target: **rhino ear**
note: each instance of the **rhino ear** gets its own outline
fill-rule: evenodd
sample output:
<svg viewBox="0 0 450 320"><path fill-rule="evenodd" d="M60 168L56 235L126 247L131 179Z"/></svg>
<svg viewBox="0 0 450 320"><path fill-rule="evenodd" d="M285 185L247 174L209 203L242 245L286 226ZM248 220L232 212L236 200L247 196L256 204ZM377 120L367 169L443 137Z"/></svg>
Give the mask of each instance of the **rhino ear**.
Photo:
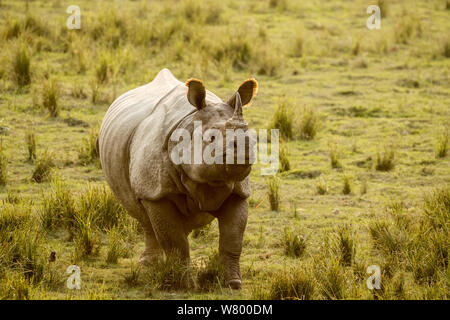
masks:
<svg viewBox="0 0 450 320"><path fill-rule="evenodd" d="M200 110L200 109L204 108L206 104L205 101L206 94L206 90L201 80L195 79L190 79L186 81L186 86L188 87L187 96L189 102L195 107Z"/></svg>
<svg viewBox="0 0 450 320"><path fill-rule="evenodd" d="M239 88L237 92L239 93L242 103L242 106L248 105L256 94L258 89L258 83L254 78L250 78L242 83ZM236 94L235 94L228 100L228 104L234 108L235 106Z"/></svg>

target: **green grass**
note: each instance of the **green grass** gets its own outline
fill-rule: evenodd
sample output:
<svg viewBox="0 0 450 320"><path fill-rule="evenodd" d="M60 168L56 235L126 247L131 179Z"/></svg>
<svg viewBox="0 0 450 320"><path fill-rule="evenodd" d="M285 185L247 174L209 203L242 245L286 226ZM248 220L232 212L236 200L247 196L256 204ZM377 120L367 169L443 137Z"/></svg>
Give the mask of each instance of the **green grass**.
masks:
<svg viewBox="0 0 450 320"><path fill-rule="evenodd" d="M314 139L316 135L319 128L319 120L317 115L315 111L311 108L305 108L301 117L299 127L299 135L302 140L310 140Z"/></svg>
<svg viewBox="0 0 450 320"><path fill-rule="evenodd" d="M278 211L279 210L280 198L280 179L276 176L267 179L266 182L268 190L267 193L269 201L270 206L270 210L274 211Z"/></svg>
<svg viewBox="0 0 450 320"><path fill-rule="evenodd" d="M289 156L289 152L288 148L286 144L282 142L280 146L279 153L279 159L280 165L279 170L280 174L282 172L289 171L291 167L290 165Z"/></svg>
<svg viewBox="0 0 450 320"><path fill-rule="evenodd" d="M40 154L36 160L35 163L31 178L31 180L37 183L41 183L49 180L51 176L51 171L55 164L54 163L53 154L46 150Z"/></svg>
<svg viewBox="0 0 450 320"><path fill-rule="evenodd" d="M438 158L442 158L446 157L448 153L449 143L449 133L447 130L440 135L437 143L436 152L436 157Z"/></svg>
<svg viewBox="0 0 450 320"><path fill-rule="evenodd" d="M284 229L283 242L284 250L286 255L292 257L301 257L305 252L307 246L305 237L297 232L298 231L293 231L288 228Z"/></svg>
<svg viewBox="0 0 450 320"><path fill-rule="evenodd" d="M79 147L79 154L78 156L81 164L85 165L96 162L96 160L99 165L98 158L98 154L97 150L96 143L98 136L98 128L92 128L89 133L88 137L83 138L81 145Z"/></svg>
<svg viewBox="0 0 450 320"><path fill-rule="evenodd" d="M339 169L343 167L342 166L339 160L339 158L337 148L335 144L330 144L329 155L330 160L331 168L335 169Z"/></svg>
<svg viewBox="0 0 450 320"><path fill-rule="evenodd" d="M8 177L8 159L5 153L4 152L3 142L4 141L0 140L0 186L2 186L6 185Z"/></svg>
<svg viewBox="0 0 450 320"><path fill-rule="evenodd" d="M349 195L352 191L351 179L348 176L344 175L343 181L343 185L342 192L344 195Z"/></svg>
<svg viewBox="0 0 450 320"><path fill-rule="evenodd" d="M390 171L394 169L395 165L394 158L395 160L395 153L394 149L390 148L384 148L386 149L382 152L378 152L376 158L375 169L379 171Z"/></svg>
<svg viewBox="0 0 450 320"><path fill-rule="evenodd" d="M281 138L287 140L291 139L293 136L293 117L292 119L293 112L291 107L286 100L282 100L279 104L275 113L272 120L271 128L278 129Z"/></svg>
<svg viewBox="0 0 450 320"><path fill-rule="evenodd" d="M31 64L29 55L28 50L24 44L16 51L13 62L13 75L15 79L16 83L18 87L23 87L31 83L31 69L30 64Z"/></svg>
<svg viewBox="0 0 450 320"><path fill-rule="evenodd" d="M290 270L283 270L282 273L275 276L270 285L269 290L265 291L258 289L254 290L253 299L287 300L311 300L314 294L316 283L314 278L309 277L308 273L305 273L305 270L297 269L292 269Z"/></svg>
<svg viewBox="0 0 450 320"><path fill-rule="evenodd" d="M58 85L56 81L54 80L50 80L45 82L42 88L42 105L48 112L51 117L57 117L60 113L60 106L58 100L59 100L60 90Z"/></svg>
<svg viewBox="0 0 450 320"><path fill-rule="evenodd" d="M36 139L35 134L34 132L30 130L31 131L26 132L25 139L28 155L28 160L31 161L35 160L36 158Z"/></svg>
<svg viewBox="0 0 450 320"><path fill-rule="evenodd" d="M0 299L250 299L448 299L448 183L450 176L447 129L450 116L447 98L450 94L445 73L449 64L448 1L417 1L406 4L393 1L373 1L382 8L381 30L367 30L367 1L259 1L221 1L173 0L154 2L121 0L112 4L82 0L82 30L66 30L66 4L59 2L2 0L0 15L0 201ZM257 77L260 89L251 106L244 108L244 116L252 128L279 128L288 151L289 170L272 179L260 175L262 164L256 164L251 174L251 201L241 260L243 291L233 292L220 283L213 254L218 246L218 221L190 235L191 271L198 288L185 290L177 269L170 263L151 270L137 265L144 246L143 234L136 221L126 214L106 185L95 151L97 129L112 101L124 92L147 83L166 66L182 81L192 77L202 79L207 88L226 101L246 78ZM65 288L65 269L74 262L82 267L82 290L74 292ZM365 286L367 266L374 264L381 266L383 290L374 293ZM287 257L285 247L300 248L295 229L308 236L306 248L299 258ZM343 194L343 174L352 178L349 194ZM290 246L283 243L285 228L292 230ZM47 262L52 251L56 252L56 261ZM340 234L349 225L352 229Z"/></svg>

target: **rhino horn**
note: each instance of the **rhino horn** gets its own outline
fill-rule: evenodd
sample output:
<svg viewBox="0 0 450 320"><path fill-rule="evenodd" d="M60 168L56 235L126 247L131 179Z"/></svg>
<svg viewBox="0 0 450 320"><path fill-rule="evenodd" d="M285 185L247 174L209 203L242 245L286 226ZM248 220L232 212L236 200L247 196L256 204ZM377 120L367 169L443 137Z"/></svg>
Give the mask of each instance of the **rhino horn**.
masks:
<svg viewBox="0 0 450 320"><path fill-rule="evenodd" d="M241 98L239 92L235 92L235 101L234 112L232 118L228 121L230 125L236 126L238 127L247 126L247 124L243 117L242 104Z"/></svg>
<svg viewBox="0 0 450 320"><path fill-rule="evenodd" d="M242 109L242 103L241 98L239 93L237 91L236 95L235 104L235 110L233 116L233 120L240 121L244 121Z"/></svg>

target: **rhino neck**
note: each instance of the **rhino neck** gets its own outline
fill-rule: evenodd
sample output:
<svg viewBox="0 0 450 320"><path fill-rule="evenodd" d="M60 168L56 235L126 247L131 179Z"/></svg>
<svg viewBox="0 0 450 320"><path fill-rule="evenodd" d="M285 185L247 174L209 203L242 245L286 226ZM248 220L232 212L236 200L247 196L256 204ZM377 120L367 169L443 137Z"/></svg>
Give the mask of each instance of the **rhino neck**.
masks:
<svg viewBox="0 0 450 320"><path fill-rule="evenodd" d="M199 211L217 211L221 207L223 203L229 196L232 192L234 188L235 182L225 182L224 184L220 185L213 186L209 184L205 183L199 183L192 180L181 170L181 183L185 189L188 195L198 207Z"/></svg>

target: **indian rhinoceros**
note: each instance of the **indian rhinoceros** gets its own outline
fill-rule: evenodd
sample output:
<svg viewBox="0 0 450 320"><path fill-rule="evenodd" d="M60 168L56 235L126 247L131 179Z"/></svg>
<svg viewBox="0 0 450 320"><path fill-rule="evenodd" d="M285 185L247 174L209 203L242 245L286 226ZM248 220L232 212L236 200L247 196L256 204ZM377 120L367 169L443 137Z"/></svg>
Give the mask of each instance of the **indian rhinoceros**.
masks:
<svg viewBox="0 0 450 320"><path fill-rule="evenodd" d="M206 89L200 80L190 79L185 84L176 79L168 69L162 69L152 82L127 92L116 99L108 109L101 126L97 143L101 164L106 180L116 197L131 216L137 219L144 229L145 239L145 249L139 261L144 264L150 264L164 252L166 256L177 253L189 266L189 250L188 235L194 229L204 226L217 217L219 225L219 256L223 267L225 283L233 289L241 289L240 257L242 249L243 234L246 226L248 213L248 198L250 193L249 178L251 163L246 156L244 164L210 163L174 163L170 154L177 143L170 138L175 129L185 129L191 136L194 131L194 122L201 121L203 131L214 128L225 134L226 129L232 128L247 130L248 126L242 115L242 107L249 104L256 93L258 85L255 79L249 79L243 82L236 93L226 103Z"/></svg>

